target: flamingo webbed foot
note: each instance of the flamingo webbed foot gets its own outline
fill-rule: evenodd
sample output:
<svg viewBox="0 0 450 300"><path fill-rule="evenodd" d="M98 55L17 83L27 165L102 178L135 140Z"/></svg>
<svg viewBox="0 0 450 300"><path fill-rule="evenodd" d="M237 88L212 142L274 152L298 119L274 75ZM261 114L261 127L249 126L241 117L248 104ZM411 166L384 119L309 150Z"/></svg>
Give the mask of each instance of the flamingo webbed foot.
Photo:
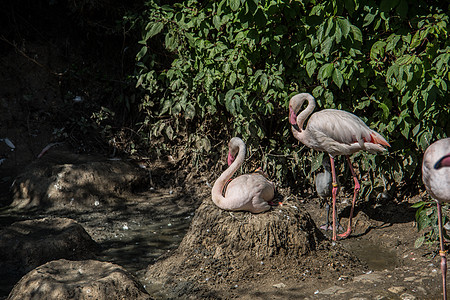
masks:
<svg viewBox="0 0 450 300"><path fill-rule="evenodd" d="M337 235L341 238L346 238L350 235L351 231L351 227L349 227L349 229L344 233Z"/></svg>

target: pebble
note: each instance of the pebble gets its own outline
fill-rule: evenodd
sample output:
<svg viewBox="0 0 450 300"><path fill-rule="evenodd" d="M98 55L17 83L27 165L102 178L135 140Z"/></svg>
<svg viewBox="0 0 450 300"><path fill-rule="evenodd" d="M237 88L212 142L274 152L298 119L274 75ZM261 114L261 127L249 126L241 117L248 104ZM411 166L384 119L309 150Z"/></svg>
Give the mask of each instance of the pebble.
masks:
<svg viewBox="0 0 450 300"><path fill-rule="evenodd" d="M417 277L413 276L409 277L404 278L404 281L408 282L413 281L415 281Z"/></svg>
<svg viewBox="0 0 450 300"><path fill-rule="evenodd" d="M400 298L403 300L415 300L416 298L416 297L412 295L407 293L404 293L400 295Z"/></svg>
<svg viewBox="0 0 450 300"><path fill-rule="evenodd" d="M273 287L278 288L284 288L287 286L283 283L277 283L279 284L274 284Z"/></svg>
<svg viewBox="0 0 450 300"><path fill-rule="evenodd" d="M353 281L356 282L365 282L372 283L380 281L383 279L381 275L374 273L369 273L361 275L353 278Z"/></svg>
<svg viewBox="0 0 450 300"><path fill-rule="evenodd" d="M346 292L345 288L338 286L334 286L330 287L321 292L318 293L320 294L326 295L341 294Z"/></svg>
<svg viewBox="0 0 450 300"><path fill-rule="evenodd" d="M398 294L406 291L407 289L405 287L399 286L394 286L389 288L388 287L388 291L392 293Z"/></svg>

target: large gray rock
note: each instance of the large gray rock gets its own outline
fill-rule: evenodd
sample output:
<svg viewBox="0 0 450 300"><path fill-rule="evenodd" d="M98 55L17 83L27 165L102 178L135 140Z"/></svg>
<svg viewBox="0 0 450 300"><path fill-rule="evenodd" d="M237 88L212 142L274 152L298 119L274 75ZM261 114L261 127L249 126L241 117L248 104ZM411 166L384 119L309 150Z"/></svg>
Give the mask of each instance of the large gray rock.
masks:
<svg viewBox="0 0 450 300"><path fill-rule="evenodd" d="M11 189L12 193L12 202L10 206L15 209L45 208L77 210L89 208L100 205L122 205L126 202L129 195L133 190L140 189L148 185L148 172L128 162L119 160L106 160L102 158L78 155L55 151L33 162L26 171L17 176Z"/></svg>
<svg viewBox="0 0 450 300"><path fill-rule="evenodd" d="M74 299L94 299L98 300L125 299L151 299L150 295L146 292L141 283L128 272L120 266L110 263L93 260L77 261L73 261L63 259L52 261L33 270L24 276L14 287L7 299L11 300L42 299L53 299L57 300Z"/></svg>
<svg viewBox="0 0 450 300"><path fill-rule="evenodd" d="M61 258L74 259L72 260L93 258L95 253L99 248L82 226L73 220L66 218L45 218L16 222L0 231L0 278L7 279L11 285L29 271L46 262Z"/></svg>

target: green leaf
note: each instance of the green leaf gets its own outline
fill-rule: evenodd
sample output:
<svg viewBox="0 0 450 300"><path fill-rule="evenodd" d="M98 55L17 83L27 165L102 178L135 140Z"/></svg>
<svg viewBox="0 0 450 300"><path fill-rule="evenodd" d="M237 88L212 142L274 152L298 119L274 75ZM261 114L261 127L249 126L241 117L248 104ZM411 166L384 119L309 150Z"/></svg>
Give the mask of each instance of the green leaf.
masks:
<svg viewBox="0 0 450 300"><path fill-rule="evenodd" d="M417 248L421 247L425 239L425 236L420 236L422 237L417 238L414 244L414 247Z"/></svg>
<svg viewBox="0 0 450 300"><path fill-rule="evenodd" d="M363 27L369 26L373 21L375 19L376 13L375 14L369 13L364 17L364 20Z"/></svg>
<svg viewBox="0 0 450 300"><path fill-rule="evenodd" d="M422 115L425 105L424 101L420 98L417 98L413 106L413 111L415 116L420 119Z"/></svg>
<svg viewBox="0 0 450 300"><path fill-rule="evenodd" d="M362 36L362 32L361 31L357 26L353 25L350 26L351 30L352 34L353 34L353 38L357 41L363 42Z"/></svg>
<svg viewBox="0 0 450 300"><path fill-rule="evenodd" d="M138 52L136 56L136 60L142 60L142 59L146 54L148 49L147 46L143 46L145 47L142 47L140 51Z"/></svg>
<svg viewBox="0 0 450 300"><path fill-rule="evenodd" d="M337 88L341 88L343 83L343 77L341 71L338 69L334 68L332 75L333 82L339 87Z"/></svg>
<svg viewBox="0 0 450 300"><path fill-rule="evenodd" d="M327 56L328 54L329 56L330 51L334 41L334 38L330 37L327 37L321 44L321 53L322 53Z"/></svg>
<svg viewBox="0 0 450 300"><path fill-rule="evenodd" d="M385 103L381 102L378 104L380 108L382 108L383 112L383 116L386 120L387 119L390 113L390 111L388 107Z"/></svg>
<svg viewBox="0 0 450 300"><path fill-rule="evenodd" d="M413 128L412 132L413 136L416 136L418 133L420 129L421 128L420 123L418 124Z"/></svg>
<svg viewBox="0 0 450 300"><path fill-rule="evenodd" d="M314 59L309 61L308 61L306 65L306 69L307 73L310 78L312 77L317 66L317 64L315 60Z"/></svg>
<svg viewBox="0 0 450 300"><path fill-rule="evenodd" d="M229 0L229 3L230 7L233 11L237 11L239 8L240 4L240 0Z"/></svg>
<svg viewBox="0 0 450 300"><path fill-rule="evenodd" d="M229 77L229 81L232 87L233 85L234 87L234 85L236 81L236 74L235 72L231 72Z"/></svg>
<svg viewBox="0 0 450 300"><path fill-rule="evenodd" d="M174 51L178 45L177 44L176 39L174 35L170 33L167 33L165 39L165 44L166 48L170 51Z"/></svg>
<svg viewBox="0 0 450 300"><path fill-rule="evenodd" d="M380 56L383 57L384 55L384 47L386 46L386 42L384 41L378 41L373 44L371 49L370 56L372 59L377 60L379 55Z"/></svg>
<svg viewBox="0 0 450 300"><path fill-rule="evenodd" d="M324 80L330 78L332 75L334 67L333 63L328 63L326 64L325 64L319 69L319 73L320 79Z"/></svg>
<svg viewBox="0 0 450 300"><path fill-rule="evenodd" d="M192 103L188 103L186 106L185 111L185 119L190 120L191 120L195 117L195 113L196 114L194 105Z"/></svg>
<svg viewBox="0 0 450 300"><path fill-rule="evenodd" d="M146 34L145 39L146 40L147 40L152 37L156 35L161 32L164 27L164 24L161 22L157 22L152 24L151 25L149 29Z"/></svg>
<svg viewBox="0 0 450 300"><path fill-rule="evenodd" d="M428 203L424 201L420 201L416 203L415 202L412 206L411 204L411 208L418 208L423 206L427 204Z"/></svg>
<svg viewBox="0 0 450 300"><path fill-rule="evenodd" d="M324 90L324 88L323 87L319 85L318 87L317 85L317 87L313 89L312 93L315 98L317 98L321 96Z"/></svg>
<svg viewBox="0 0 450 300"><path fill-rule="evenodd" d="M321 152L319 154L314 157L313 158L311 162L311 173L313 173L319 169L322 165L323 158L324 154L325 153Z"/></svg>
<svg viewBox="0 0 450 300"><path fill-rule="evenodd" d="M261 89L264 93L267 89L268 85L268 79L267 74L263 73L260 78Z"/></svg>
<svg viewBox="0 0 450 300"><path fill-rule="evenodd" d="M342 34L346 39L350 31L350 23L348 19L338 18L337 21L338 25L341 30Z"/></svg>
<svg viewBox="0 0 450 300"><path fill-rule="evenodd" d="M415 48L420 45L421 41L422 43L421 34L421 30L419 30L421 29L417 30L412 39L410 44L410 48Z"/></svg>
<svg viewBox="0 0 450 300"><path fill-rule="evenodd" d="M174 132L172 128L168 123L164 128L164 132L169 139L172 140L173 140L174 136Z"/></svg>
<svg viewBox="0 0 450 300"><path fill-rule="evenodd" d="M214 15L212 19L213 23L214 26L216 30L219 30L221 26L221 20L219 16L218 15Z"/></svg>

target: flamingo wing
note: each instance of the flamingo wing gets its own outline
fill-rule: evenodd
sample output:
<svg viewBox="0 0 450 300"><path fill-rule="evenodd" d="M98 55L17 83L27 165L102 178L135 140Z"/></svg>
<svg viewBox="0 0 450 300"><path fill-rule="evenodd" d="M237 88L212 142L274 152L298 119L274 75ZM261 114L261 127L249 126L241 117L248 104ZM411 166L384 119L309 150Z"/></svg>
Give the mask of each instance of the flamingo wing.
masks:
<svg viewBox="0 0 450 300"><path fill-rule="evenodd" d="M317 136L325 137L339 143L350 145L350 144L357 143L363 148L365 143L371 143L389 146L389 143L379 134L371 129L359 118L353 114L341 110L327 109L314 113L311 117L308 123L308 129Z"/></svg>

